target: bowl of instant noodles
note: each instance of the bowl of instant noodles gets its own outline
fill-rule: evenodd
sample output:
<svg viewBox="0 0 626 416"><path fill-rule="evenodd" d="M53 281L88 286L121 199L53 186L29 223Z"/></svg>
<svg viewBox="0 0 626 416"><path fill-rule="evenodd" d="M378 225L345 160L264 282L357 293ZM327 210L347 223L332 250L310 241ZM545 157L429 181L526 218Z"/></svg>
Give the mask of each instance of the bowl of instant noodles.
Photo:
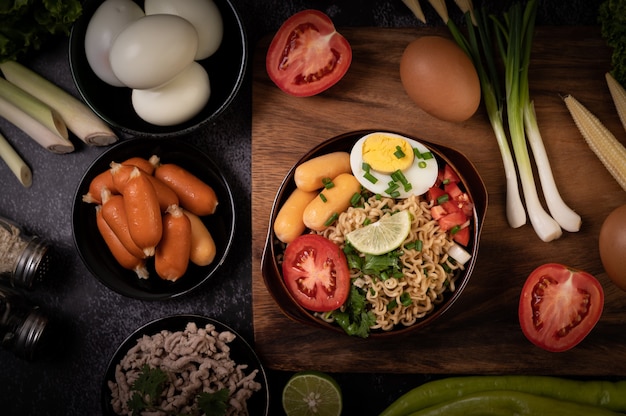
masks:
<svg viewBox="0 0 626 416"><path fill-rule="evenodd" d="M279 188L271 210L269 228L262 258L262 274L266 287L284 315L297 322L357 337L386 337L420 330L439 319L461 295L469 280L476 262L481 232L488 204L487 190L475 166L461 153L454 149L396 132L367 130L351 132L331 138L310 150L290 169Z"/></svg>
<svg viewBox="0 0 626 416"><path fill-rule="evenodd" d="M199 414L206 409L206 403L223 404L228 412L223 414L248 414L252 416L266 416L269 412L269 395L267 375L259 357L245 339L226 324L205 316L190 314L179 314L156 319L141 326L124 340L111 357L101 385L101 406L103 415L130 414L130 410L149 409L166 414ZM149 386L154 386L156 397L140 396Z"/></svg>

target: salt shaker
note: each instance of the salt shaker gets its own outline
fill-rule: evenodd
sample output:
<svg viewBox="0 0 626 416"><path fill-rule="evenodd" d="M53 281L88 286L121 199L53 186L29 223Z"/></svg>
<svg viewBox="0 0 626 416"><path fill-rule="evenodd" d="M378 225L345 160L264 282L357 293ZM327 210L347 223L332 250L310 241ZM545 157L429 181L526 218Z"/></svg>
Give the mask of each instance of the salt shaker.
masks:
<svg viewBox="0 0 626 416"><path fill-rule="evenodd" d="M43 239L37 236L25 234L21 226L5 218L0 217L0 282L7 284L13 287L20 287L28 289L32 289L34 282L42 279L49 269L50 255L49 244Z"/></svg>
<svg viewBox="0 0 626 416"><path fill-rule="evenodd" d="M48 318L42 313L38 307L32 304L25 298L23 294L16 289L0 286L0 347L4 350L10 351L19 357L30 361L34 360L40 356L45 346L48 332L47 328L48 322Z"/></svg>

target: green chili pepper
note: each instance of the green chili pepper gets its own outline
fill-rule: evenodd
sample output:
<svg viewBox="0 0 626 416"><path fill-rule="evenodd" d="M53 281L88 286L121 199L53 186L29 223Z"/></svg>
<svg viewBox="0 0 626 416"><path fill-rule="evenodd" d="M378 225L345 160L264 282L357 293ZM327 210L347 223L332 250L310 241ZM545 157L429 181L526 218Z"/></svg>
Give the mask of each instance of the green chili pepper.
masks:
<svg viewBox="0 0 626 416"><path fill-rule="evenodd" d="M601 406L606 409L618 412L626 412L626 381L616 381L592 380L588 381L576 380L547 376L533 376L513 375L511 376L480 376L450 377L425 383L405 393L380 414L380 416L404 416L425 408L436 405L468 395L480 392L508 390L592 406Z"/></svg>
<svg viewBox="0 0 626 416"><path fill-rule="evenodd" d="M599 406L576 403L570 401L555 399L517 391L498 390L474 393L433 406L410 414L409 416L512 416L534 416L538 415L545 416L616 416L621 414Z"/></svg>

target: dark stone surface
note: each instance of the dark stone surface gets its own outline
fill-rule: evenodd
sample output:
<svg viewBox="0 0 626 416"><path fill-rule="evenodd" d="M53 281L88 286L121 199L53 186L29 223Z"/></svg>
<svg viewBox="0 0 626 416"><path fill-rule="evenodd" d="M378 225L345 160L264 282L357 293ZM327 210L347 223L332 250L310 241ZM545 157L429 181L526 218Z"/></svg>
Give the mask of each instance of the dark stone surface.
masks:
<svg viewBox="0 0 626 416"><path fill-rule="evenodd" d="M0 130L33 169L33 187L24 190L4 164L0 163L0 215L8 217L25 226L29 232L49 239L55 250L54 273L27 296L40 305L57 325L55 331L62 346L34 363L22 361L6 351L0 351L0 414L96 415L100 413L100 389L103 375L110 356L127 335L148 321L174 313L195 313L213 317L231 326L249 341L253 341L251 302L251 267L258 267L251 264L251 77L249 68L246 81L237 99L218 121L189 137L190 141L210 153L230 181L237 207L237 233L234 246L219 277L189 295L169 301L147 302L125 298L109 290L92 277L80 260L72 239L71 211L74 193L84 171L104 149L89 147L75 140L76 152L66 155L53 155L0 118ZM338 26L408 27L419 24L401 1L376 0L342 1L318 0L286 2L276 0L270 1L234 0L246 25L251 54L260 38L275 31L283 21L295 12L308 8L315 8L326 12ZM344 392L345 414L377 414L402 393L430 379L432 375L335 374ZM596 25L599 0L549 0L541 4L537 20L540 25ZM39 53L26 64L75 95L67 57L67 41L63 39ZM282 414L279 396L289 373L271 372L272 415ZM440 21L426 1L421 2L430 24L439 25ZM485 3L492 12L504 9L510 2L493 1ZM452 2L448 2L452 18L461 19Z"/></svg>

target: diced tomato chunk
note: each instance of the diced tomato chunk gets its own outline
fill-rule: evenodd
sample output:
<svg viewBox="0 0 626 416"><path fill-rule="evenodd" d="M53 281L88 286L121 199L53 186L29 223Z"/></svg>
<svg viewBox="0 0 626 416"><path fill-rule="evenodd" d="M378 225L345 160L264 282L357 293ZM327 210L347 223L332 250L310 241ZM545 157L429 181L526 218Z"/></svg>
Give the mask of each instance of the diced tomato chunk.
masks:
<svg viewBox="0 0 626 416"><path fill-rule="evenodd" d="M431 215L433 219L438 220L448 214L444 208L440 205L436 205L431 208Z"/></svg>
<svg viewBox="0 0 626 416"><path fill-rule="evenodd" d="M465 215L461 210L456 212L450 213L446 215L439 219L439 225L442 230L447 231L451 229L456 226L461 226L467 221L467 217Z"/></svg>
<svg viewBox="0 0 626 416"><path fill-rule="evenodd" d="M463 228L462 228L457 232L453 234L453 240L460 244L466 247L469 243L470 237L470 229L469 227L465 227Z"/></svg>
<svg viewBox="0 0 626 416"><path fill-rule="evenodd" d="M450 165L446 164L443 170L443 182L444 184L449 183L456 183L460 182L460 178L458 175Z"/></svg>
<svg viewBox="0 0 626 416"><path fill-rule="evenodd" d="M429 202L434 201L437 203L437 201L441 196L445 195L445 191L437 186L434 186L429 189L427 194L428 200Z"/></svg>
<svg viewBox="0 0 626 416"><path fill-rule="evenodd" d="M450 199L457 200L463 193L463 192L456 182L450 182L452 183L445 184L444 187L444 192L448 194L450 197Z"/></svg>
<svg viewBox="0 0 626 416"><path fill-rule="evenodd" d="M447 201L442 204L441 205L448 214L462 210L460 205L455 201Z"/></svg>

